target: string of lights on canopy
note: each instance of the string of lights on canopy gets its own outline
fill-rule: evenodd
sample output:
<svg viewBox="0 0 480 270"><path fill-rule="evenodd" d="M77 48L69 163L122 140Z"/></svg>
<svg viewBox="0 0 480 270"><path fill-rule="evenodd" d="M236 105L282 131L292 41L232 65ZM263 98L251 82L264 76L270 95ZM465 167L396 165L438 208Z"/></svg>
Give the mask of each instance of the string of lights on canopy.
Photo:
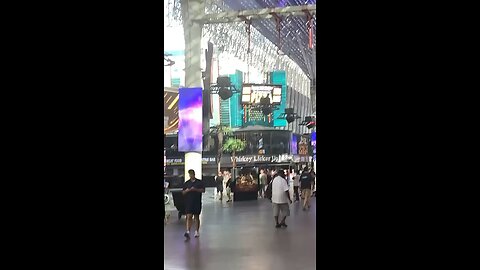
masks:
<svg viewBox="0 0 480 270"><path fill-rule="evenodd" d="M275 19L256 19L251 21L250 39L246 30L246 22L239 22L204 24L203 36L211 40L220 53L225 52L233 55L262 72L267 72L273 70L287 70L287 84L312 98L312 104L315 104L315 97L311 87L315 82L315 57L316 38L309 32L307 22L307 15L304 16L283 16L279 26ZM264 8L315 4L316 1L280 0L207 0L206 5L206 14L213 14L227 11L259 9ZM166 25L173 25L177 26L182 24L180 0L169 0L166 4ZM316 15L311 15L310 20L310 26L315 34L316 26ZM278 55L280 46L282 54ZM280 45L278 35L280 31Z"/></svg>

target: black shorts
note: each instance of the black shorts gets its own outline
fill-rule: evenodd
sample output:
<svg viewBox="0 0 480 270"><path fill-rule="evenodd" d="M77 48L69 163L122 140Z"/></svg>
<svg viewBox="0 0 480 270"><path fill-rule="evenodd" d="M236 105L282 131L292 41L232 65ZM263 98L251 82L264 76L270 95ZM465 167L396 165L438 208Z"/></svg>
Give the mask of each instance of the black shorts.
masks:
<svg viewBox="0 0 480 270"><path fill-rule="evenodd" d="M187 203L185 206L185 214L187 214L200 215L202 207L201 204L199 204Z"/></svg>

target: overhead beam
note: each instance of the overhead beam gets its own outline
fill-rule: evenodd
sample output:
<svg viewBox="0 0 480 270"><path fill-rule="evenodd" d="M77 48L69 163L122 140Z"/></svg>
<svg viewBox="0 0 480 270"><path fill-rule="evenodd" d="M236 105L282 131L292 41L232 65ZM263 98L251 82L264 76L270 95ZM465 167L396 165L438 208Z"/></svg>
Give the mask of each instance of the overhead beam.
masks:
<svg viewBox="0 0 480 270"><path fill-rule="evenodd" d="M316 14L316 5L303 5L299 6L290 6L278 8L272 8L256 9L236 11L230 11L212 14L206 14L202 16L199 16L192 18L192 21L205 24L225 23L236 22L242 22L246 19L250 20L259 19L267 19L274 18L274 14L281 16L306 16L305 12L309 12L312 15Z"/></svg>

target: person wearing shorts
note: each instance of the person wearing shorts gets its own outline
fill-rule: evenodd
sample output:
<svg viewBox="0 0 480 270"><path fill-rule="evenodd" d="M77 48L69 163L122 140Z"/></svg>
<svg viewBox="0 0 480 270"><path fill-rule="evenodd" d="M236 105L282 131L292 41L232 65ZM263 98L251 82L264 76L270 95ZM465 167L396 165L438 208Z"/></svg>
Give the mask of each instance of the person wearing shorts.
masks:
<svg viewBox="0 0 480 270"><path fill-rule="evenodd" d="M310 208L310 201L313 178L309 172L305 170L301 175L300 178L300 183L302 192L303 206L303 210L306 210Z"/></svg>
<svg viewBox="0 0 480 270"><path fill-rule="evenodd" d="M289 203L291 204L292 202L289 191L289 187L286 180L285 181L285 176L282 170L279 170L277 176L273 179L272 184L272 201L275 223L276 221L276 228L287 227L287 224L285 223L286 217L290 215L290 209ZM279 217L282 216L281 222L279 222Z"/></svg>
<svg viewBox="0 0 480 270"><path fill-rule="evenodd" d="M188 171L190 179L184 183L183 188L183 194L185 198L185 211L187 218L186 227L186 231L184 235L187 239L190 239L190 230L193 222L192 215L196 221L196 226L195 237L199 237L200 220L199 217L202 207L202 193L205 193L205 187L203 181L195 178L195 173L193 169Z"/></svg>

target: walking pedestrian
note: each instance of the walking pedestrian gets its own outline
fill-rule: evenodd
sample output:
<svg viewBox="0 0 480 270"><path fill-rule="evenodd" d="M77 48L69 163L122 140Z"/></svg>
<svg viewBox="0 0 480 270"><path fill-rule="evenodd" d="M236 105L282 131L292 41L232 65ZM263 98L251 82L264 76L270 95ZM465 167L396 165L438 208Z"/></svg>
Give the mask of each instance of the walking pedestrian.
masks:
<svg viewBox="0 0 480 270"><path fill-rule="evenodd" d="M263 169L260 171L259 182L259 189L258 194L259 192L259 198L263 198L264 196L264 188L267 181L267 176L264 170Z"/></svg>
<svg viewBox="0 0 480 270"><path fill-rule="evenodd" d="M293 203L290 197L289 188L286 181L285 176L282 170L279 170L276 177L273 179L272 186L272 201L275 223L276 221L276 228L287 227L287 224L285 223L286 217L290 215L289 203ZM278 221L281 214L282 216L281 222Z"/></svg>
<svg viewBox="0 0 480 270"><path fill-rule="evenodd" d="M313 180L313 179L310 173L306 170L301 174L300 179L300 181L302 192L303 206L303 210L307 210L307 208L310 208L310 203L311 191Z"/></svg>
<svg viewBox="0 0 480 270"><path fill-rule="evenodd" d="M226 189L227 199L228 197L227 203L230 202L231 202L231 193L233 182L233 181L230 176L227 181L226 184ZM237 177L238 180L241 177Z"/></svg>
<svg viewBox="0 0 480 270"><path fill-rule="evenodd" d="M200 221L199 216L201 212L202 206L202 193L205 193L205 187L203 182L195 177L195 170L190 170L188 171L190 179L184 183L182 192L185 197L185 212L187 216L186 229L184 236L188 239L190 239L190 230L193 222L192 218L193 216L196 222L196 226L195 237L199 237Z"/></svg>
<svg viewBox="0 0 480 270"><path fill-rule="evenodd" d="M220 192L220 200L224 199L223 198L223 175L221 171L220 172L219 170L218 175L216 178L217 195L217 197Z"/></svg>

